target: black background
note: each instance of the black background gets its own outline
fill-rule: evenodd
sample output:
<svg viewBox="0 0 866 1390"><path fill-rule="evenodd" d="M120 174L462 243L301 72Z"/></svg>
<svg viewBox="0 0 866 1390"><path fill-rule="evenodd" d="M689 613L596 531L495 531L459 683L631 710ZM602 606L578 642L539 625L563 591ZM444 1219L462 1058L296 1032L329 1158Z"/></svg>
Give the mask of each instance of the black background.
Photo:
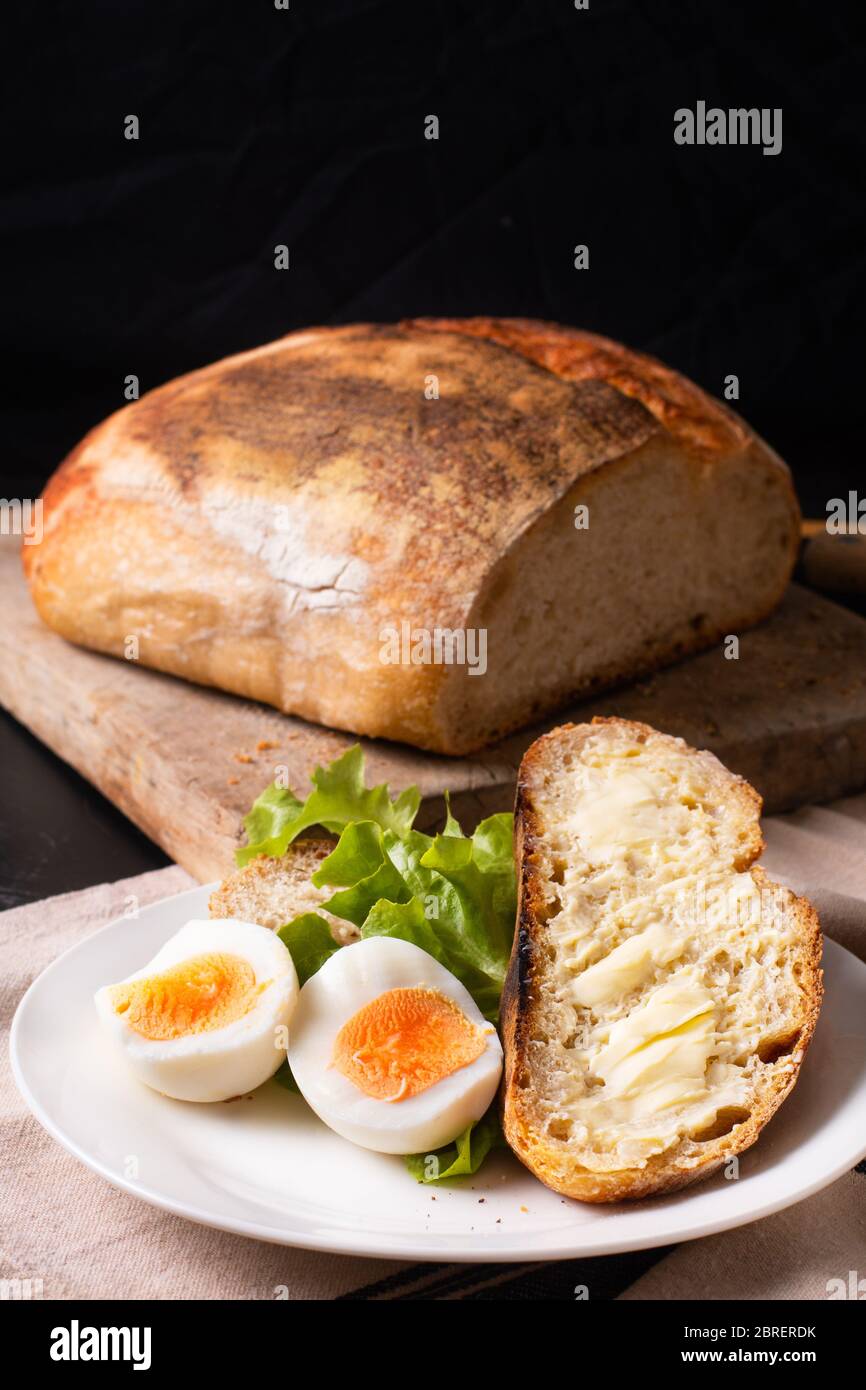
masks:
<svg viewBox="0 0 866 1390"><path fill-rule="evenodd" d="M4 191L0 240L5 436L3 495L32 496L84 431L122 403L124 376L135 372L144 391L183 371L301 326L425 313L534 315L580 325L653 351L718 395L728 372L740 377L740 411L790 461L807 514L823 515L827 499L863 485L864 391L864 29L858 7L813 2L697 4L682 0L594 0L580 13L570 0L295 0L282 12L269 0L92 0L88 3L30 4L4 9ZM4 717L0 729L3 767L1 905L166 862L163 856L72 773ZM783 150L774 158L748 147L681 148L673 143L674 111L702 99L709 105L783 107ZM590 246L590 271L572 268L576 243ZM291 270L274 270L275 244L290 246ZM124 117L140 117L140 140L124 139ZM440 117L439 141L423 138L428 114Z"/></svg>
<svg viewBox="0 0 866 1390"><path fill-rule="evenodd" d="M864 183L864 27L854 7L814 3L689 4L689 0L594 0L580 13L570 0L292 0L287 12L267 0L94 0L21 6L6 57L5 187L2 258L8 413L5 492L32 495L85 430L123 402L123 378L135 372L144 390L198 365L304 325L430 313L532 314L573 323L651 350L720 395L728 372L740 378L740 410L792 464L807 513L823 515L827 499L856 485L864 423L862 338L866 217ZM783 107L783 150L773 158L756 147L680 147L673 142L673 112L702 98L708 105ZM576 243L590 246L590 271L572 268ZM273 269L276 243L290 246L291 270ZM140 117L140 140L124 139L124 116ZM440 140L424 139L424 117L440 118Z"/></svg>

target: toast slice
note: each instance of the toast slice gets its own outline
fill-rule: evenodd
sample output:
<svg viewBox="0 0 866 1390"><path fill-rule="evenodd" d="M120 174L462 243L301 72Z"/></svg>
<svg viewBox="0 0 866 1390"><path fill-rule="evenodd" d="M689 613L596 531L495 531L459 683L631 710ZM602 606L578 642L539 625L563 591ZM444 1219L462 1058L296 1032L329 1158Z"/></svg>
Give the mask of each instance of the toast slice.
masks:
<svg viewBox="0 0 866 1390"><path fill-rule="evenodd" d="M315 911L327 921L335 940L340 944L347 944L359 936L353 924L336 918L322 909L322 903L332 895L332 889L314 887L311 877L334 847L335 840L307 838L295 841L283 856L276 858L260 856L226 878L209 899L210 918L235 918L277 930L298 915Z"/></svg>
<svg viewBox="0 0 866 1390"><path fill-rule="evenodd" d="M813 907L753 867L763 848L758 793L710 754L641 724L614 718L557 728L532 744L520 767L516 811L518 927L503 999L503 1125L511 1148L536 1176L560 1194L590 1202L616 1201L675 1190L707 1175L750 1146L793 1087L817 1021L822 993L820 925Z"/></svg>

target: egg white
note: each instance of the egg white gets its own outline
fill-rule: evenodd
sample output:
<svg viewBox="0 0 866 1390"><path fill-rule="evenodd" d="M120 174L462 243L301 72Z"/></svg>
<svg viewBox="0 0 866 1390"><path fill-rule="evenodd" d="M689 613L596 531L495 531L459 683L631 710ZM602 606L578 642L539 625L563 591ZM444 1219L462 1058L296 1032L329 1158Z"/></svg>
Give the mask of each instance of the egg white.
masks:
<svg viewBox="0 0 866 1390"><path fill-rule="evenodd" d="M372 937L341 948L302 987L290 1027L288 1057L297 1086L318 1116L339 1134L362 1147L393 1154L429 1152L451 1142L486 1111L496 1093L502 1069L502 1048L498 1037L462 984L446 969L419 947L396 938ZM470 1021L486 1031L485 1050L477 1059L414 1096L394 1103L368 1096L331 1064L335 1040L341 1028L362 1008L388 990L416 987L435 989L458 1006Z"/></svg>
<svg viewBox="0 0 866 1390"><path fill-rule="evenodd" d="M221 1028L165 1040L148 1039L133 1031L112 1005L112 984L99 989L94 998L100 1020L138 1079L156 1091L176 1099L199 1102L217 1102L248 1093L273 1075L286 1057L276 1030L288 1027L299 994L296 970L288 950L274 932L258 925L231 919L192 920L167 941L149 963L118 983L126 983L160 973L200 954L219 952L235 955L245 961L255 973L256 982L270 981L247 1014Z"/></svg>

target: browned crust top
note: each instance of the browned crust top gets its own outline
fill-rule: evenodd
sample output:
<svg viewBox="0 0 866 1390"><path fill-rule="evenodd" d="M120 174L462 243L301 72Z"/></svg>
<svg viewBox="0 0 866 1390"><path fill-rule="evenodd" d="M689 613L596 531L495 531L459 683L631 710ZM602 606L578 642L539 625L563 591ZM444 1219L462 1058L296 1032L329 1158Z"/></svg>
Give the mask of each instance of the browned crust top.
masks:
<svg viewBox="0 0 866 1390"><path fill-rule="evenodd" d="M602 336L546 321L518 318L479 317L467 319L421 318L409 322L442 331L462 333L495 342L523 355L555 375L571 381L603 381L642 404L681 444L704 456L738 451L758 443L765 452L781 462L737 415L684 376L646 353L639 352Z"/></svg>

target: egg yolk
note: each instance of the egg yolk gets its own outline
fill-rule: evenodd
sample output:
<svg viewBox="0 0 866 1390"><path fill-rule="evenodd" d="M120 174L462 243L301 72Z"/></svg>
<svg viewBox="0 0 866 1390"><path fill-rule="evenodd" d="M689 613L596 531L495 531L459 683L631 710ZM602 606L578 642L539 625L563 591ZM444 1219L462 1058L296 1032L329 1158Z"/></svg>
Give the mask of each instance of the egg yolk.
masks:
<svg viewBox="0 0 866 1390"><path fill-rule="evenodd" d="M233 954L214 952L192 957L160 973L114 986L111 996L113 1007L132 1031L149 1040L162 1041L211 1031L222 1028L246 1015L253 1006L268 982L257 985L255 973L247 961Z"/></svg>
<svg viewBox="0 0 866 1390"><path fill-rule="evenodd" d="M368 1003L343 1025L336 1038L331 1063L364 1094L379 1100L395 1102L413 1097L482 1056L486 1046L484 1031L472 1023L453 1001L434 989L417 987L389 990Z"/></svg>

